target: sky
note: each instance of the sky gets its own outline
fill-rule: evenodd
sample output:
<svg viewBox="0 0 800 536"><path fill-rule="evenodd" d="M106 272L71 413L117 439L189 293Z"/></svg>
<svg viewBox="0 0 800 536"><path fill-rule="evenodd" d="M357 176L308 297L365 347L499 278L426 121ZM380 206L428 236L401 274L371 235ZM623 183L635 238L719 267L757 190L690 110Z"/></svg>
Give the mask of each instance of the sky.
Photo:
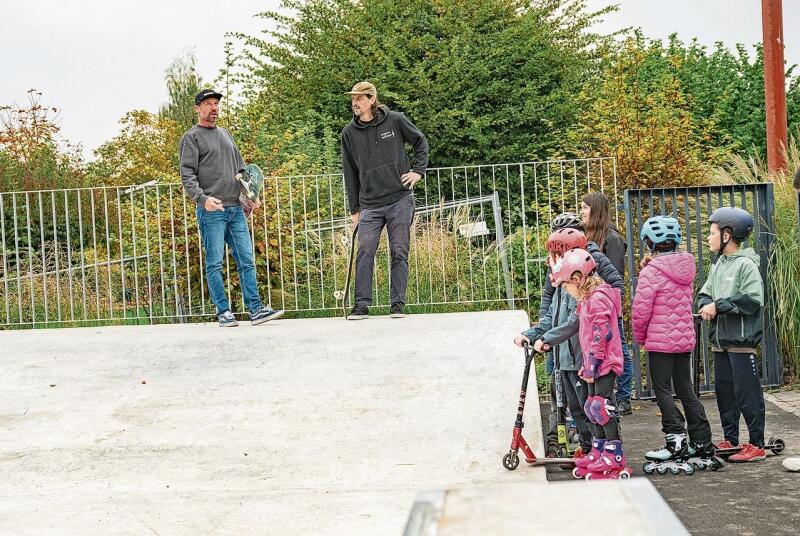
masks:
<svg viewBox="0 0 800 536"><path fill-rule="evenodd" d="M71 142L81 144L87 159L92 159L92 150L119 133L119 120L127 112L138 108L154 112L167 100L164 72L173 59L189 50L195 50L200 74L206 82L213 81L224 61L225 33L235 31L259 36L266 22L253 16L257 12L277 9L279 0L229 0L225 2L157 0L3 0L0 21L0 45L4 52L0 65L0 105L26 104L28 89L35 88L43 93L42 103L60 109L59 122L62 135ZM760 0L587 0L592 10L614 3L620 4L620 12L608 16L595 29L608 33L626 27L641 27L647 36L665 38L675 31L684 41L696 36L702 44L712 46L718 40L731 47L738 42L751 45L762 40ZM785 0L783 4L785 30L800 27L800 0ZM791 32L787 32L785 56L790 63L800 63L800 35L793 41Z"/></svg>

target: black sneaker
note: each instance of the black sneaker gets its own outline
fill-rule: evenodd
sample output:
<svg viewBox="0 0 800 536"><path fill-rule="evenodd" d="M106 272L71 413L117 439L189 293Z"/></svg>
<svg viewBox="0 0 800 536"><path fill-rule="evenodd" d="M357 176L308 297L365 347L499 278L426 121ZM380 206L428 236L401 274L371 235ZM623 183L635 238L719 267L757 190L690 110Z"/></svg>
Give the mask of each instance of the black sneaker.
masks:
<svg viewBox="0 0 800 536"><path fill-rule="evenodd" d="M238 326L238 322L233 314L229 309L218 314L218 321L220 327L234 327Z"/></svg>
<svg viewBox="0 0 800 536"><path fill-rule="evenodd" d="M259 310L251 314L251 325L255 326L280 317L284 314L284 310L274 310L269 307L262 306Z"/></svg>
<svg viewBox="0 0 800 536"><path fill-rule="evenodd" d="M391 305L390 312L390 318L405 318L404 309L404 305L397 303Z"/></svg>
<svg viewBox="0 0 800 536"><path fill-rule="evenodd" d="M356 305L348 315L346 320L359 320L368 319L369 315L368 307Z"/></svg>
<svg viewBox="0 0 800 536"><path fill-rule="evenodd" d="M628 398L628 400L622 400L618 401L617 406L618 411L622 415L632 415L632 409L631 402Z"/></svg>

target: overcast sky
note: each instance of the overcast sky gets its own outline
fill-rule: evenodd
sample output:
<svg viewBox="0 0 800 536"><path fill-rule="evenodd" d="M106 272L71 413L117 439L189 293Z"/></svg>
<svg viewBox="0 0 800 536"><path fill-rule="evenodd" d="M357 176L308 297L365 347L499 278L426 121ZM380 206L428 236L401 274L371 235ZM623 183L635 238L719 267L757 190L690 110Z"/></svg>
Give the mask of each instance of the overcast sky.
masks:
<svg viewBox="0 0 800 536"><path fill-rule="evenodd" d="M188 49L195 49L201 75L207 81L213 81L223 63L225 33L234 30L256 36L264 27L264 21L253 17L254 13L277 8L278 0L228 0L224 2L158 0L3 0L0 21L0 45L4 51L0 71L0 105L26 102L26 90L35 88L43 92L43 103L60 108L62 135L74 143L82 143L86 157L92 158L90 152L119 131L118 121L128 111L140 108L155 112L166 99L164 71L174 58ZM695 37L708 46L719 40L729 45L741 42L751 45L762 40L760 0L589 0L589 7L596 9L615 2L621 5L620 12L608 17L597 29L607 32L630 26L642 27L648 37L665 37L676 31L685 41ZM784 29L800 28L800 1L784 1ZM800 37L793 41L791 32L787 32L786 57L790 63L800 63Z"/></svg>

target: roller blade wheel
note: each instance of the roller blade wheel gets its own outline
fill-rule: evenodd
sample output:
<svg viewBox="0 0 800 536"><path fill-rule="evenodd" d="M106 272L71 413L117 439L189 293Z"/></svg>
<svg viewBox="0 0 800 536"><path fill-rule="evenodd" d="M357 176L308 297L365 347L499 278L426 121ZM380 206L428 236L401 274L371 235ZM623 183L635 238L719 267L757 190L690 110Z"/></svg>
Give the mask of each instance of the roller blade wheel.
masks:
<svg viewBox="0 0 800 536"><path fill-rule="evenodd" d="M516 452L508 452L503 458L503 466L508 470L515 470L518 466L520 461L518 456Z"/></svg>
<svg viewBox="0 0 800 536"><path fill-rule="evenodd" d="M642 467L643 472L648 475L651 475L655 472L656 468L655 464L651 462L645 462Z"/></svg>

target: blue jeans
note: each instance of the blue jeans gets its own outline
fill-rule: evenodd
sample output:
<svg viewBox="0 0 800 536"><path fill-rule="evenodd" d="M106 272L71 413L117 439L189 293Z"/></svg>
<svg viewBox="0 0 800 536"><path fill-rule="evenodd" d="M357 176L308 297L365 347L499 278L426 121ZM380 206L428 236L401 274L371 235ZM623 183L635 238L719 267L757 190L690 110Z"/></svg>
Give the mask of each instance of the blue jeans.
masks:
<svg viewBox="0 0 800 536"><path fill-rule="evenodd" d="M631 396L631 383L633 370L632 359L630 349L627 344L624 329L623 319L619 316L618 323L624 360L622 373L617 379L617 385L618 387L616 395L618 400L630 400Z"/></svg>
<svg viewBox="0 0 800 536"><path fill-rule="evenodd" d="M225 206L223 211L208 211L199 205L196 211L204 247L206 276L211 299L217 310L217 314L231 309L222 277L222 267L225 251L224 244L228 244L234 258L246 307L251 314L259 310L263 306L257 288L253 251L249 229L241 206Z"/></svg>

